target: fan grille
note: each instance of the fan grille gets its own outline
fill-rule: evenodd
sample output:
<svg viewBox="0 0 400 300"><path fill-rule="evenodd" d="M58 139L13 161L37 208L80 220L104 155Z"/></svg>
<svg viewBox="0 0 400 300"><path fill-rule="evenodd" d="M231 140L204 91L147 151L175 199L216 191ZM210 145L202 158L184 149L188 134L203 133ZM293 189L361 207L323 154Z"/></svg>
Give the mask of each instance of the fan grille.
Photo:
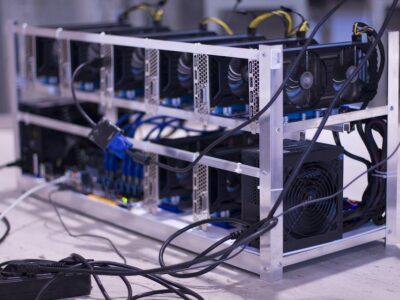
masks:
<svg viewBox="0 0 400 300"><path fill-rule="evenodd" d="M335 226L335 220L337 213L337 198L332 199L313 204L293 211L285 215L284 221L285 233L286 237L289 235L297 239L322 234L332 229L332 226ZM322 197L328 196L336 192L337 188L336 184L337 180L333 177L331 172L322 164L316 164L312 163L305 165L294 183L289 190L284 202L284 210L288 209L303 202Z"/></svg>

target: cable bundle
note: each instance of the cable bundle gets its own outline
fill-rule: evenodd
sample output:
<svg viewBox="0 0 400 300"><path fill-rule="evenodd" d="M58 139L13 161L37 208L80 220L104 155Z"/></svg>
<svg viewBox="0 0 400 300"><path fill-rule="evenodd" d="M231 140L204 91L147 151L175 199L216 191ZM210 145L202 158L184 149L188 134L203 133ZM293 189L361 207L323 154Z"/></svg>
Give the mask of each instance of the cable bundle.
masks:
<svg viewBox="0 0 400 300"><path fill-rule="evenodd" d="M344 220L344 229L348 231L358 227L372 220L377 225L381 225L385 223L386 195L386 164L383 164L372 173L368 173L368 184L362 196L362 200L356 209L344 213L343 222ZM380 161L387 159L387 124L385 119L381 118L375 118L356 122L356 128L369 154L369 160L362 158L345 150L345 155L366 165L367 169ZM379 147L375 138L373 132L377 132L382 139L382 143ZM338 133L334 132L333 134L336 144L341 146L340 138Z"/></svg>

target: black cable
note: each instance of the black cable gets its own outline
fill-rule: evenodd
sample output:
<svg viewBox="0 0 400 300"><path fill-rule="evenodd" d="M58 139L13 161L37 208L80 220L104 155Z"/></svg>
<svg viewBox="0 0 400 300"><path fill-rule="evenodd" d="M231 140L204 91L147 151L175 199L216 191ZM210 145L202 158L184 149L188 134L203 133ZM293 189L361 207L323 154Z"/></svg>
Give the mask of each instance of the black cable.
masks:
<svg viewBox="0 0 400 300"><path fill-rule="evenodd" d="M350 152L343 148L342 144L341 145L340 137L338 132L332 131L333 137L336 145L340 147L342 147L343 151L343 153L347 156L352 159L360 162L364 164L368 167L371 165L371 162L364 158L354 154Z"/></svg>
<svg viewBox="0 0 400 300"><path fill-rule="evenodd" d="M164 255L167 248L172 242L174 240L187 231L197 227L212 222L201 220L189 225L175 232L166 239L163 243L159 251L159 262L160 266L165 267ZM197 259L205 256L228 240L234 239L237 234L236 232L225 236L209 247L193 259ZM202 275L212 270L217 267L221 263L215 263L217 264L211 265L203 270L198 271L193 273L187 273L183 274L171 273L169 275L180 278L188 278ZM237 224L243 227L249 227L249 224L243 220L231 218L218 218L218 222L224 222L228 223ZM225 259L231 252L222 255L220 259Z"/></svg>
<svg viewBox="0 0 400 300"><path fill-rule="evenodd" d="M56 193L61 191L59 190L55 190L49 193L48 197L49 201L52 205L57 215L59 221L62 226L69 236L73 237L74 238L86 237L100 239L105 241L110 244L110 245L118 256L122 259L125 264L127 263L127 259L126 258L116 246L111 239L108 238L103 236L91 234L78 234L72 233L68 227L65 223L58 209L57 204L53 201L52 196Z"/></svg>
<svg viewBox="0 0 400 300"><path fill-rule="evenodd" d="M0 244L4 242L8 235L9 235L11 227L10 224L9 220L5 217L2 220L3 224L4 223L6 228L4 233L3 234L0 238Z"/></svg>
<svg viewBox="0 0 400 300"><path fill-rule="evenodd" d="M230 247L234 247L238 244L244 244L255 239L255 237L263 234L274 227L277 223L277 218L278 218L296 209L333 198L344 191L347 188L364 175L371 172L377 168L383 165L394 156L400 147L400 142L391 154L385 159L376 164L356 177L339 191L332 195L325 197L304 202L285 211L275 217L269 221L269 224L265 223L255 232L252 234L244 234ZM49 272L68 273L82 273L102 275L128 276L143 275L136 272L126 271L126 269L131 270L139 270L134 267L112 262L89 262L95 269L91 270L74 268L75 269L58 267L55 266L51 267L39 266L40 261L36 260L32 260L32 262L38 262L37 270ZM112 266L122 266L122 268L115 268L108 270L96 268L97 265L103 266L108 264ZM147 272L147 277L150 272L154 271L154 269L141 271ZM203 225L206 220L200 221ZM35 270L30 266L31 271ZM166 269L171 269L171 267L163 268ZM182 265L181 263L174 266ZM212 221L212 218L207 221ZM2 263L1 266L5 264L6 263Z"/></svg>
<svg viewBox="0 0 400 300"><path fill-rule="evenodd" d="M225 252L237 247L238 244L248 243L266 232L272 228L277 224L277 218L278 218L297 209L334 198L340 194L356 181L364 175L373 171L384 164L396 154L400 147L400 142L388 157L367 169L356 177L340 190L333 194L325 197L303 202L279 214L266 222L262 223L256 232L250 233L248 229L238 239L234 244L225 249ZM162 273L167 274L170 272L176 272L177 269L181 268L185 265L199 263L218 256L224 253L224 251L220 251L207 257L203 257L191 262L182 263L167 267L144 270L145 274L156 273ZM117 275L132 276L143 275L143 270L140 272L134 271L110 270L98 269L93 273L100 275ZM60 268L51 268L44 266L38 266L38 269L43 271L64 272L74 273L76 271L67 270ZM208 223L215 222L215 219L209 219L207 220L203 220L196 222L197 226ZM190 224L186 230L190 230L195 225ZM76 270L85 273L90 273L83 269ZM223 221L227 221L227 218L219 218Z"/></svg>
<svg viewBox="0 0 400 300"><path fill-rule="evenodd" d="M105 237L97 235L87 234L75 234L71 232L65 223L59 211L57 206L52 199L52 195L60 190L55 190L49 194L49 201L52 205L54 209L61 224L65 230L70 236L75 238L82 237L86 237L102 239L108 242L119 256L123 259L125 265L127 263L126 259L111 240ZM94 278L101 291L106 299L111 299L106 296L107 294L99 278ZM159 278L147 277L150 279L159 283L163 283L164 286L167 287L168 283L165 283L165 279ZM124 282L127 287L128 293L131 293L131 287L127 285L128 281L122 276L121 278ZM169 287L169 293L175 293L180 294L179 290L177 293L174 289L170 288ZM189 290L188 294L193 294L194 292ZM201 297L198 299L202 299Z"/></svg>
<svg viewBox="0 0 400 300"><path fill-rule="evenodd" d="M194 160L185 167L181 168L172 168L165 164L154 161L155 164L160 167L172 172L183 173L187 173L206 155L219 144L255 121L267 111L275 102L285 87L291 76L295 71L300 63L310 44L314 41L314 37L324 23L348 0L342 0L334 6L317 24L303 45L299 53L291 65L282 83L270 100L262 109L251 118L245 121L236 127L226 132L225 134L214 141L203 150L199 154ZM99 67L107 62L105 58L99 58L86 62L82 64L73 72L72 81L73 82L77 74L83 69L87 67ZM87 114L81 106L76 96L76 95L73 83L72 82L71 87L72 96L79 111L92 128L97 124L87 115ZM135 160L143 163L140 158L136 157L137 153L129 150L126 152Z"/></svg>
<svg viewBox="0 0 400 300"><path fill-rule="evenodd" d="M180 284L166 279L160 276L154 275L143 275L144 277L157 283L167 288L168 291L175 294L183 299L188 299L185 294L193 295L196 299L203 300L203 299L200 295L186 287ZM141 270L137 267L129 266L124 264L107 261L98 261L89 263L93 266L97 266L118 267L128 270Z"/></svg>
<svg viewBox="0 0 400 300"><path fill-rule="evenodd" d="M0 166L0 170L3 169L16 166L16 167L20 167L22 164L22 159L17 159L19 160L16 160L12 162L7 163Z"/></svg>
<svg viewBox="0 0 400 300"><path fill-rule="evenodd" d="M304 163L306 159L312 150L324 127L333 110L341 96L341 95L351 83L353 79L357 76L359 72L367 63L369 58L371 57L383 35L394 13L397 4L399 0L394 0L384 21L376 38L369 48L366 54L362 59L359 65L355 68L354 72L350 74L338 92L328 108L325 112L325 114L321 121L321 122L309 145L305 151L304 151L292 172L291 173L285 183L283 189L274 204L269 213L268 218L271 218L275 213L281 204L289 188L294 182Z"/></svg>
<svg viewBox="0 0 400 300"><path fill-rule="evenodd" d="M311 200L307 201L304 201L304 202L294 206L275 216L277 218L278 218L291 212L300 208L311 205L328 200L329 200L338 196L342 193L350 186L359 179L366 174L370 173L380 167L387 163L388 159L389 160L396 154L400 147L400 143L398 143L394 150L388 157L372 166L354 178L347 184L342 188L333 194L332 194L328 196Z"/></svg>
<svg viewBox="0 0 400 300"><path fill-rule="evenodd" d="M324 16L321 19L314 28L302 47L299 53L290 66L285 77L284 78L282 83L277 90L268 103L257 113L251 118L245 121L236 127L227 131L224 135L215 140L204 149L199 154L194 160L185 167L181 168L174 168L162 163L155 161L150 161L160 167L172 172L183 173L189 172L194 166L198 164L200 160L219 144L225 140L232 136L255 121L267 111L275 102L278 98L281 93L284 89L289 79L296 70L308 48L313 41L316 34L324 23L348 0L342 0L338 3ZM136 157L137 153L136 154L128 150L128 154L134 159L140 160L140 158Z"/></svg>
<svg viewBox="0 0 400 300"><path fill-rule="evenodd" d="M86 112L81 105L76 95L75 87L74 83L76 78L82 71L82 70L90 68L99 68L104 64L105 64L107 59L105 58L95 58L95 59L85 62L81 64L76 68L72 74L71 81L71 92L75 105L79 112L84 118L90 126L92 128L97 125L96 124L93 120Z"/></svg>
<svg viewBox="0 0 400 300"><path fill-rule="evenodd" d="M105 268L96 268L93 270L81 269L73 270L69 270L65 268L55 267L38 266L38 270L61 272L79 272L91 274L106 275L116 275L133 276L147 274L166 274L177 271L185 267L189 267L209 260L213 258L217 258L229 251L232 251L238 247L238 245L248 243L273 228L277 223L277 217L273 217L275 211L273 211L271 217L267 218L245 230L241 236L236 241L233 245L229 246L225 249L203 257L198 258L192 261L161 268L156 268L148 270L132 270L127 271L120 269L109 270ZM380 39L387 25L388 20L390 19L393 13L393 7L399 2L395 0L387 17L378 35L379 39ZM385 163L389 158L393 156L400 146L400 143L391 155L384 160L365 171L368 173ZM350 82L359 70L356 70L342 88L339 94L340 95ZM365 57L364 64L374 50L372 46ZM326 122L321 122L320 129L323 127ZM307 206L311 204L311 202L316 202L315 200L307 202ZM268 108L264 107L259 113ZM315 138L321 133L318 133L313 137ZM208 220L209 223L216 220ZM377 46L374 41L374 48ZM298 165L301 167L301 160ZM307 151L302 155L305 156ZM284 212L287 213L290 209ZM358 66L361 67L362 63ZM320 198L319 201L323 201ZM358 176L355 180L359 178Z"/></svg>

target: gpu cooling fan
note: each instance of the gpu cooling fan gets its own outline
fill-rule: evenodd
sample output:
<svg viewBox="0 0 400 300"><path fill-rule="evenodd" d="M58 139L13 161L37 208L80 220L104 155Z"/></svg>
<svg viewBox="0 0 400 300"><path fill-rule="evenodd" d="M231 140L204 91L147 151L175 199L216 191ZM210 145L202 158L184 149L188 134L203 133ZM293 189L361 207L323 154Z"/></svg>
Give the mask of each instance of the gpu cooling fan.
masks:
<svg viewBox="0 0 400 300"><path fill-rule="evenodd" d="M76 68L81 64L92 60L100 57L100 45L92 43L76 42L74 45L75 47L73 51L76 52L76 59L74 64ZM86 82L84 83L94 82L99 80L99 70L92 68L85 68L80 72L76 78L77 81Z"/></svg>
<svg viewBox="0 0 400 300"><path fill-rule="evenodd" d="M324 88L324 83L322 79L324 75L323 65L319 57L311 52L307 52L305 58L301 64L289 78L289 80L285 88L286 96L286 101L290 104L298 108L308 108L316 106L323 94Z"/></svg>
<svg viewBox="0 0 400 300"><path fill-rule="evenodd" d="M179 58L177 71L178 75L178 80L182 88L186 89L189 93L192 93L193 89L193 55L190 53L182 53L180 57Z"/></svg>
<svg viewBox="0 0 400 300"><path fill-rule="evenodd" d="M358 51L355 51L354 48L345 48L340 51L339 57L339 61L334 70L333 81L333 88L335 92L339 92L342 87L347 79L353 74L357 66L357 55ZM353 78L351 82L350 86L347 87L341 95L341 101L348 103L353 103L359 101L362 96L363 96L366 85L366 78L362 79L363 72Z"/></svg>
<svg viewBox="0 0 400 300"><path fill-rule="evenodd" d="M235 58L232 58L229 64L228 75L227 74L228 80L228 84L230 89L233 94L241 99L247 99L249 91L248 88L248 65L247 60Z"/></svg>
<svg viewBox="0 0 400 300"><path fill-rule="evenodd" d="M131 74L134 80L138 82L143 82L144 78L145 60L145 50L142 48L135 48L132 53L131 62L130 61L131 69Z"/></svg>
<svg viewBox="0 0 400 300"><path fill-rule="evenodd" d="M37 72L39 77L41 76L54 77L58 79L58 68L59 60L58 62L59 45L58 41L51 39L42 38L38 38L37 42L38 46L37 52L41 54L40 60L42 61L38 65L38 70ZM48 77L47 80L51 80ZM48 82L51 83L56 83L54 82Z"/></svg>

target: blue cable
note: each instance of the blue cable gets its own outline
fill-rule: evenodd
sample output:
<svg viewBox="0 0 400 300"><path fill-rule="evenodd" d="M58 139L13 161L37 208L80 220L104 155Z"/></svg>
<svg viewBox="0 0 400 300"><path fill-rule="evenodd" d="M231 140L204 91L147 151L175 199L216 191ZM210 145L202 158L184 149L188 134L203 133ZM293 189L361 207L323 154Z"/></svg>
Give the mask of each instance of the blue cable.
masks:
<svg viewBox="0 0 400 300"><path fill-rule="evenodd" d="M160 123L152 129L149 132L144 139L146 142L154 132L159 129L160 130L158 134L156 140L160 139L162 131L171 124L175 122L177 122L181 120L182 119L179 119L175 118L168 121L161 123Z"/></svg>

